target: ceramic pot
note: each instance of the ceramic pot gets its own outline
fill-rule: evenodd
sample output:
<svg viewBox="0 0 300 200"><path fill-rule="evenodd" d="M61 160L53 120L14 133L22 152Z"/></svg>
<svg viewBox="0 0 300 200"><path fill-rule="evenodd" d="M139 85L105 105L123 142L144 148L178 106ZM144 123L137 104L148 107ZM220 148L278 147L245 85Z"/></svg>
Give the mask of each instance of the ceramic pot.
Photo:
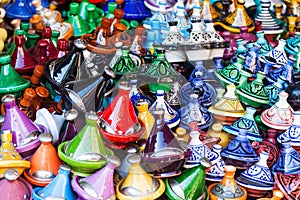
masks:
<svg viewBox="0 0 300 200"><path fill-rule="evenodd" d="M265 110L261 115L262 122L266 125L274 129L281 130L287 130L292 124L294 120L293 115L293 110L291 106L289 105L287 101L288 95L286 92L280 92L279 95L279 101L273 106L269 109Z"/></svg>
<svg viewBox="0 0 300 200"><path fill-rule="evenodd" d="M49 184L58 173L59 167L62 163L57 154L57 152L55 148L51 145L52 138L51 134L41 134L39 137L40 142L41 140L41 144L39 147L33 155L30 160L31 165L29 170L26 170L24 173L25 178L32 184L39 186L45 186Z"/></svg>
<svg viewBox="0 0 300 200"><path fill-rule="evenodd" d="M128 82L124 81L119 83L118 94L111 103L103 112L100 117L100 132L107 140L111 142L110 145L108 142L107 144L115 148L122 148L126 146L128 142L137 141L144 134L145 130L145 126L143 122L136 117L135 113L134 108L130 100L129 95L130 90L131 86Z"/></svg>
<svg viewBox="0 0 300 200"><path fill-rule="evenodd" d="M144 136L143 134L142 138L147 140L149 136L155 121L154 117L151 114L148 109L148 102L144 99L140 99L136 101L135 106L137 108L138 112L138 118L144 123L146 128L145 131Z"/></svg>
<svg viewBox="0 0 300 200"><path fill-rule="evenodd" d="M67 123L65 130L60 134L59 139L57 142L57 144L60 144L64 142L72 140L78 133L78 130L76 126L75 121L77 119L78 115L78 111L76 109L73 109L66 111L63 115Z"/></svg>
<svg viewBox="0 0 300 200"><path fill-rule="evenodd" d="M228 145L229 141L229 137L228 133L227 133L221 130L223 130L223 125L219 123L216 123L212 125L211 129L209 129L207 133L212 137L216 138L220 138L221 140L221 141L217 143L223 147L221 148L225 148Z"/></svg>
<svg viewBox="0 0 300 200"><path fill-rule="evenodd" d="M183 166L185 158L185 153L183 149L168 126L165 123L163 119L164 114L164 110L156 110L152 112L155 119L155 122L152 129L148 139L144 150L142 153L142 165L144 169L150 173L155 177L168 177L175 176L181 173L181 167Z"/></svg>
<svg viewBox="0 0 300 200"><path fill-rule="evenodd" d="M32 195L33 199L36 200L40 200L48 198L62 198L67 200L71 200L75 199L75 196L72 190L70 178L71 169L69 166L65 165L61 165L59 169L58 175L45 187L44 188L38 187L33 190Z"/></svg>
<svg viewBox="0 0 300 200"><path fill-rule="evenodd" d="M24 179L21 177L19 177L18 172L14 169L7 169L4 174L5 179L2 179L0 182L0 187L3 189L1 189L4 193L0 198L0 200L11 200L22 199L31 200L32 198L31 194L32 190L32 186Z"/></svg>
<svg viewBox="0 0 300 200"><path fill-rule="evenodd" d="M213 162L214 163L209 169L206 173L206 179L207 181L216 182L220 182L223 178L225 174L225 169L224 171L225 163L221 156L222 146L218 144L217 144L213 146L212 152L216 154L218 156L214 157Z"/></svg>
<svg viewBox="0 0 300 200"><path fill-rule="evenodd" d="M32 155L36 149L40 145L40 141L38 140L38 136L41 132L42 129L35 124L20 110L16 104L14 95L6 95L1 99L5 106L5 111L6 115L2 126L2 130L11 130L13 135L13 139L12 141L17 150L23 158L28 157Z"/></svg>
<svg viewBox="0 0 300 200"><path fill-rule="evenodd" d="M205 184L205 174L206 170L205 169L210 167L211 165L210 161L208 159L202 158L201 157L200 162L201 164L185 171L180 175L176 177L172 178L169 178L165 180L166 186L166 191L165 191L167 195L171 200L180 199L208 199L208 195L207 190Z"/></svg>
<svg viewBox="0 0 300 200"><path fill-rule="evenodd" d="M99 128L97 124L98 118L96 114L92 112L86 114L86 124L72 140L68 142L61 143L58 148L58 154L61 159L66 163L72 166L73 173L80 176L85 177L92 173L96 170L102 168L106 164L106 160L109 155L111 155L111 151L110 151L105 147L100 134Z"/></svg>
<svg viewBox="0 0 300 200"><path fill-rule="evenodd" d="M1 136L1 141L2 141L0 149L0 178L3 178L5 171L11 168L13 168L17 171L18 175L21 175L25 169L30 167L30 165L29 161L23 160L18 152L16 151L12 142L12 133L8 130L3 130L3 132Z"/></svg>
<svg viewBox="0 0 300 200"><path fill-rule="evenodd" d="M12 58L8 55L4 56L1 56L0 59L1 70L0 71L0 96L2 97L6 94L13 94L17 97L20 97L25 89L30 86L30 81L23 79L13 68L10 63Z"/></svg>
<svg viewBox="0 0 300 200"><path fill-rule="evenodd" d="M127 176L118 183L116 187L116 196L118 199L129 200L134 200L136 199L140 200L155 199L159 198L163 193L165 189L165 185L163 181L160 179L156 179L152 177L140 166L141 158L139 155L132 155L128 158L128 161L131 165L130 170Z"/></svg>
<svg viewBox="0 0 300 200"><path fill-rule="evenodd" d="M280 190L284 195L285 196L281 198L283 198L291 200L294 200L298 198L299 183L300 179L299 174L291 174L275 173L274 176L275 182L275 186L280 189Z"/></svg>
<svg viewBox="0 0 300 200"><path fill-rule="evenodd" d="M78 200L95 200L100 198L107 199L115 199L115 193L113 179L114 169L120 165L120 160L117 156L112 156L107 158L107 165L100 170L85 178L80 178L79 176L75 176L72 180L71 184L73 189L77 194L79 196Z"/></svg>
<svg viewBox="0 0 300 200"><path fill-rule="evenodd" d="M9 4L7 4L5 8L6 12L6 16L11 19L15 19L17 18L22 20L27 21L31 18L34 13L33 12L31 9L27 0L19 0Z"/></svg>
<svg viewBox="0 0 300 200"><path fill-rule="evenodd" d="M260 49L258 53L261 56L266 55L268 53L273 49L272 45L265 39L265 35L264 31L260 30L261 31L256 32L256 35L258 39L256 40L258 41L254 42L260 46Z"/></svg>
<svg viewBox="0 0 300 200"><path fill-rule="evenodd" d="M283 76L279 76L277 80L274 84L272 84L265 86L266 93L268 94L270 101L270 106L272 106L278 102L279 100L279 92L283 91L286 87L285 85L287 84L287 83Z"/></svg>
<svg viewBox="0 0 300 200"><path fill-rule="evenodd" d="M238 186L234 178L234 176L236 169L234 166L228 165L223 169L225 169L225 173L224 177L220 183L215 183L210 185L208 188L210 200L216 200L220 198L235 200L246 200L247 196L247 192L245 188Z"/></svg>
<svg viewBox="0 0 300 200"><path fill-rule="evenodd" d="M236 168L241 169L245 169L249 167L253 163L259 160L259 159L248 139L247 136L248 131L245 129L240 129L239 134L230 142L226 148L222 150L221 154L224 160L227 165L234 165ZM240 157L244 157L241 161Z"/></svg>
<svg viewBox="0 0 300 200"><path fill-rule="evenodd" d="M246 114L246 111L239 100L238 99L235 94L236 87L233 85L227 85L227 91L224 96L222 94L222 96L213 106L209 107L209 111L212 113L214 118L220 123L224 125L230 125L234 122L239 118Z"/></svg>

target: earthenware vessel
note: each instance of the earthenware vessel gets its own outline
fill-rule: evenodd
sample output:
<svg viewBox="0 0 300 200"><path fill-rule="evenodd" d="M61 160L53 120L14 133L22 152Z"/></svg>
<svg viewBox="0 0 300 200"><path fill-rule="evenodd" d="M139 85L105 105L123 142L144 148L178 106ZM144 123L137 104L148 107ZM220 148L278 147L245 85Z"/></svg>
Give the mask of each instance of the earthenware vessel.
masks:
<svg viewBox="0 0 300 200"><path fill-rule="evenodd" d="M226 85L238 85L239 81L239 80L241 76L239 71L243 68L244 60L245 62L245 57L241 55L238 55L236 62L227 66L222 69L213 72L218 79L223 87L226 87Z"/></svg>
<svg viewBox="0 0 300 200"><path fill-rule="evenodd" d="M285 52L284 48L286 44L286 41L284 39L280 39L278 45L268 53L264 56L269 56L275 59L276 61L276 65L271 67L279 67L284 65L288 62L288 58L286 53Z"/></svg>
<svg viewBox="0 0 300 200"><path fill-rule="evenodd" d="M29 169L24 172L24 174L25 178L32 184L40 186L45 186L49 184L58 173L59 167L62 163L62 162L59 158L56 150L52 144L51 145L52 138L51 134L47 133L48 134L42 134L38 137L41 142L40 146L33 155L30 160L31 165Z"/></svg>
<svg viewBox="0 0 300 200"><path fill-rule="evenodd" d="M275 184L275 186L285 195L281 197L288 199L293 200L298 198L298 195L300 178L299 174L287 174L279 173L279 172L274 174Z"/></svg>
<svg viewBox="0 0 300 200"><path fill-rule="evenodd" d="M31 88L26 88L24 92L23 96L19 102L18 107L19 105L20 110L28 117L32 120L36 119L35 118L35 114L36 110L32 108L32 104L31 103L33 99L36 95L36 92Z"/></svg>
<svg viewBox="0 0 300 200"><path fill-rule="evenodd" d="M0 182L0 187L3 189L0 189L4 192L3 194L0 198L0 200L11 200L20 199L31 200L32 198L31 194L32 190L32 186L24 179L21 177L19 177L18 172L14 169L7 169L4 174L5 179L2 179Z"/></svg>
<svg viewBox="0 0 300 200"><path fill-rule="evenodd" d="M129 95L130 90L131 86L129 82L123 81L118 84L118 95L114 99L103 112L100 117L100 123L99 121L101 135L106 138L108 143L116 148L122 148L126 146L128 142L136 141L141 138L145 131L145 125L135 114L134 108L130 100Z"/></svg>
<svg viewBox="0 0 300 200"><path fill-rule="evenodd" d="M264 105L268 105L270 102L269 98L264 88L263 78L264 80L265 76L266 75L261 72L259 72L257 73L257 77L255 80L248 83L237 88L236 90L236 94L240 101L241 101L246 105L258 108Z"/></svg>
<svg viewBox="0 0 300 200"><path fill-rule="evenodd" d="M27 21L31 18L34 13L31 9L27 0L18 0L14 2L5 6L6 13L6 17L10 18L11 19L15 19L17 18L22 20Z"/></svg>
<svg viewBox="0 0 300 200"><path fill-rule="evenodd" d="M246 200L247 196L247 192L245 188L238 186L234 178L235 173L236 169L234 166L228 165L223 169L225 169L225 173L224 177L221 182L212 184L208 187L209 194L210 200L216 200L220 198L235 200Z"/></svg>
<svg viewBox="0 0 300 200"><path fill-rule="evenodd" d="M119 199L130 200L137 199L141 200L152 199L156 199L160 197L163 193L165 189L165 185L164 182L160 179L154 179L156 178L150 176L140 165L141 159L140 155L131 155L128 159L128 161L131 165L130 170L127 176L118 183L116 187L116 197Z"/></svg>
<svg viewBox="0 0 300 200"><path fill-rule="evenodd" d="M202 142L199 138L200 134L198 131L191 131L190 134L191 139L188 145L188 147L191 151L191 155L190 156L186 158L186 161L184 165L184 168L191 168L199 165L200 163L200 159L202 158L206 158L211 161L216 159L217 155L217 154L213 152L204 144Z"/></svg>
<svg viewBox="0 0 300 200"><path fill-rule="evenodd" d="M291 106L289 105L287 101L288 95L286 92L283 91L279 93L279 101L269 109L265 110L261 115L262 122L266 125L274 129L281 130L287 130L292 124L294 120L293 115L293 110Z"/></svg>
<svg viewBox="0 0 300 200"><path fill-rule="evenodd" d="M148 102L147 106L151 105L151 104L150 100L143 95L141 90L139 88L140 85L138 80L136 79L132 79L131 78L130 83L132 87L130 91L130 94L129 94L131 101L133 105L137 105L136 104L138 100L142 100L142 99Z"/></svg>
<svg viewBox="0 0 300 200"><path fill-rule="evenodd" d="M258 39L257 40L255 43L259 45L261 47L259 51L259 55L261 56L265 55L270 52L273 48L269 42L265 39L265 35L264 31L260 31L256 32L256 35Z"/></svg>
<svg viewBox="0 0 300 200"><path fill-rule="evenodd" d="M16 47L12 53L11 58L11 63L14 68L19 74L23 75L30 74L30 76L32 72L34 67L38 64L36 59L31 56L24 47L25 42L24 37L23 35L16 35L15 37L15 41Z"/></svg>
<svg viewBox="0 0 300 200"><path fill-rule="evenodd" d="M300 160L300 155L291 145L291 143L289 139L287 139L282 141L281 142L281 143L283 147L281 151L281 155L280 156L277 160L277 162L273 165L272 170L274 172L280 172L284 174L297 174L299 170L300 166L299 164Z"/></svg>
<svg viewBox="0 0 300 200"><path fill-rule="evenodd" d="M90 33L93 31L92 27L90 27L88 23L85 21L83 21L83 20L79 14L79 3L75 2L71 2L73 3L70 3L70 11L69 9L70 14L69 18L65 21L69 23L73 26L73 36L75 37L79 37L85 34Z"/></svg>
<svg viewBox="0 0 300 200"><path fill-rule="evenodd" d="M216 92L214 88L211 84L205 82L201 77L201 72L196 72L195 74L196 78L195 78L190 82L183 85L180 90L180 95L182 103L186 105L191 101L190 96L192 94L197 94L198 96L198 101L200 105L206 108L212 105L216 100L216 96L217 96Z"/></svg>
<svg viewBox="0 0 300 200"><path fill-rule="evenodd" d="M209 129L207 133L212 137L216 138L220 138L222 140L217 144L221 145L222 148L224 148L228 145L229 141L229 137L228 133L227 133L221 130L223 130L223 125L219 123L214 123L211 128L212 129Z"/></svg>
<svg viewBox="0 0 300 200"><path fill-rule="evenodd" d="M112 69L105 65L102 75L97 75L89 78L78 80L68 82L64 84L64 88L62 90L63 107L68 110L74 108L83 113L91 111L97 112L104 109L104 99L110 92L113 86L113 79L115 75Z"/></svg>
<svg viewBox="0 0 300 200"><path fill-rule="evenodd" d="M291 140L291 146L299 152L299 141L298 137L300 124L299 125L300 112L298 111L294 111L290 117L291 117L290 120L293 119L293 120L292 124L288 127L287 128L285 132L279 135L277 139L280 143L284 142L284 140Z"/></svg>
<svg viewBox="0 0 300 200"><path fill-rule="evenodd" d="M177 81L178 77L178 73L174 70L170 63L169 63L165 57L165 49L161 48L157 48L159 49L156 49L157 56L153 59L152 64L145 74L144 75L145 77L145 81L148 82L149 87L151 92L155 92L158 90L164 90L167 94L170 90L173 82Z"/></svg>
<svg viewBox="0 0 300 200"><path fill-rule="evenodd" d="M235 53L235 57L236 56L240 54L244 56L245 56L248 51L244 44L244 40L242 39L238 39L235 41L237 46Z"/></svg>
<svg viewBox="0 0 300 200"><path fill-rule="evenodd" d="M85 57L82 52L87 48L87 42L77 38L74 42L74 48L65 56L58 59L53 60L49 61L45 67L45 77L48 83L49 87L47 87L50 91L54 90L58 95L66 82L84 79L88 78L88 74L86 70L87 69L86 64L84 61Z"/></svg>
<svg viewBox="0 0 300 200"><path fill-rule="evenodd" d="M261 66L258 53L260 49L260 46L254 43L250 49L245 55L245 62L243 66L244 68L253 73L255 73L261 69Z"/></svg>
<svg viewBox="0 0 300 200"><path fill-rule="evenodd" d="M264 87L266 92L268 94L270 101L270 105L268 106L273 106L275 104L279 101L279 92L283 91L286 87L285 86L287 82L285 81L283 76L279 76L276 82L274 82L274 84L267 85Z"/></svg>
<svg viewBox="0 0 300 200"><path fill-rule="evenodd" d="M255 162L257 162L259 159L247 137L247 133L248 133L247 129L240 129L239 134L230 142L226 148L222 150L221 155L227 165L234 165L236 168L241 169L245 169ZM242 155L243 159L241 160L240 158Z"/></svg>
<svg viewBox="0 0 300 200"><path fill-rule="evenodd" d="M224 96L221 96L221 97L213 106L209 107L209 111L212 113L214 118L220 123L224 125L230 125L238 119L246 114L246 111L239 100L238 99L235 94L236 87L233 85L226 85L227 91Z"/></svg>
<svg viewBox="0 0 300 200"><path fill-rule="evenodd" d="M224 19L223 18L223 22L215 22L216 25L220 25L221 26L225 29L231 32L235 33L239 33L240 31L240 27L243 26L247 26L249 31L250 32L254 30L255 26L254 27L254 22L248 15L244 6L245 2L244 0L238 0L236 3L236 9L231 13Z"/></svg>
<svg viewBox="0 0 300 200"><path fill-rule="evenodd" d="M152 113L155 119L155 122L152 129L148 139L144 150L142 153L142 165L145 170L152 174L156 177L169 177L179 175L181 172L181 167L183 166L185 159L185 153L183 149L174 135L170 129L164 121L164 110L154 110Z"/></svg>
<svg viewBox="0 0 300 200"><path fill-rule="evenodd" d="M2 142L0 148L0 156L1 154L0 163L0 177L3 178L5 174L5 171L11 168L14 168L17 172L18 175L21 175L25 169L30 167L30 162L22 159L20 155L16 150L12 142L12 135L11 131L7 130L3 130L2 132L1 139Z"/></svg>
<svg viewBox="0 0 300 200"><path fill-rule="evenodd" d="M78 195L80 200L95 199L101 198L106 199L111 199L115 198L114 182L113 181L114 169L120 165L120 160L118 157L114 156L110 156L107 160L107 165L105 166L100 170L85 178L80 178L79 176L75 176L72 180L71 184L73 189L77 194Z"/></svg>
<svg viewBox="0 0 300 200"><path fill-rule="evenodd" d="M235 135L239 135L239 131L240 129L244 129L248 130L247 137L249 140L261 142L262 140L262 138L259 132L258 126L257 125L254 119L254 115L256 111L256 109L251 107L247 107L246 110L246 114L233 123L231 126L226 126L226 124L223 128L223 130L231 134Z"/></svg>
<svg viewBox="0 0 300 200"><path fill-rule="evenodd" d="M205 184L205 178L206 168L212 167L211 166L210 160L203 158L200 159L200 163L199 165L192 168L188 169L178 176L173 178L169 178L165 180L166 186L166 191L165 191L167 195L171 200L180 199L209 199L208 197L208 193Z"/></svg>
<svg viewBox="0 0 300 200"><path fill-rule="evenodd" d="M71 109L63 113L63 115L67 123L65 130L59 135L59 141L58 139L57 144L60 144L64 142L72 140L78 133L78 128L76 127L75 120L77 119L78 115L78 111L75 109Z"/></svg>
<svg viewBox="0 0 300 200"><path fill-rule="evenodd" d="M135 106L137 108L138 112L138 118L144 123L146 128L144 133L142 137L142 138L147 140L154 124L155 120L153 116L151 114L148 109L148 102L144 99L138 99L140 100L136 101Z"/></svg>
<svg viewBox="0 0 300 200"><path fill-rule="evenodd" d="M201 72L201 77L204 81L207 80L212 80L213 78L213 74L208 71L203 64L203 61L201 60L197 60L199 61L195 61L195 67L192 73L190 74L189 78L189 82L190 82L194 79L196 78L196 72ZM215 60L217 59L214 59L214 62L219 62Z"/></svg>
<svg viewBox="0 0 300 200"><path fill-rule="evenodd" d="M214 163L209 169L206 173L206 179L207 181L216 182L220 182L223 178L225 174L225 169L224 171L225 163L221 156L222 146L218 144L215 144L213 147L212 152L217 154L217 156L213 159L213 163Z"/></svg>
<svg viewBox="0 0 300 200"><path fill-rule="evenodd" d="M72 190L70 177L71 169L69 166L65 165L61 165L59 169L58 175L45 187L44 188L38 187L33 190L32 195L33 199L36 200L40 200L48 198L62 198L67 200L71 200L76 198Z"/></svg>
<svg viewBox="0 0 300 200"><path fill-rule="evenodd" d="M13 139L12 141L17 150L21 155L23 157L27 157L33 154L33 153L40 144L40 142L37 137L40 133L41 129L35 124L20 110L16 104L15 96L10 94L5 96L1 99L5 106L5 118L2 126L2 130L12 130Z"/></svg>
<svg viewBox="0 0 300 200"><path fill-rule="evenodd" d="M61 143L58 148L58 154L61 159L66 163L72 166L72 170L74 174L79 175L85 177L92 173L98 169L102 168L106 163L106 159L111 153L104 145L97 123L98 118L96 114L92 112L86 113L86 124L72 140L67 142Z"/></svg>
<svg viewBox="0 0 300 200"><path fill-rule="evenodd" d="M44 0L34 0L30 2L31 9L32 8L33 8L33 12L38 15L41 16L43 22L43 26L44 25L48 22L46 18L45 17L46 13L50 12L54 14L56 20L60 22L62 21L62 17L60 12L54 9L50 9L49 6L49 2ZM46 1L48 5L45 5L45 3Z"/></svg>
<svg viewBox="0 0 300 200"><path fill-rule="evenodd" d="M267 192L272 190L274 186L274 179L272 174L267 164L267 160L269 156L269 154L264 151L260 152L260 161L251 166L246 170L241 173L239 177L237 177L236 182L240 185L246 188L248 196L259 198L257 197L265 197Z"/></svg>
<svg viewBox="0 0 300 200"><path fill-rule="evenodd" d="M277 81L279 76L281 76L289 83L293 82L292 81L293 69L293 65L296 61L295 58L291 57L289 57L286 64L282 66L280 66L280 68L275 69L268 74L269 79L272 83L273 82Z"/></svg>
<svg viewBox="0 0 300 200"><path fill-rule="evenodd" d="M154 114L153 113L155 110L160 109L164 110L164 119L166 124L171 128L173 128L177 126L180 122L180 117L177 111L170 107L170 105L164 100L164 96L165 94L164 90L157 90L156 93L157 100L153 103L149 109L150 113Z"/></svg>

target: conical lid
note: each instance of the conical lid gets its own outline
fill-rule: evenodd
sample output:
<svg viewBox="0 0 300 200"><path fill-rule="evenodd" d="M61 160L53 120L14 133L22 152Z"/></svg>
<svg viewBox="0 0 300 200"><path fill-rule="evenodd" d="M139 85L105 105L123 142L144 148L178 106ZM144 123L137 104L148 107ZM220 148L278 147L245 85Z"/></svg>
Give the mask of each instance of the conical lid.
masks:
<svg viewBox="0 0 300 200"><path fill-rule="evenodd" d="M6 109L6 113L4 121L2 126L2 130L11 130L13 135L13 144L18 147L21 147L28 144L33 143L36 139L37 141L37 137L40 132L37 126L18 108L15 101L15 97L13 95L7 94L9 95L5 95L2 99L3 104L4 103Z"/></svg>
<svg viewBox="0 0 300 200"><path fill-rule="evenodd" d="M65 84L63 91L64 109L70 109L73 107L80 111L84 113L91 111L97 112L99 108L103 108L104 93L110 88L107 87L112 87L113 82L112 78L116 75L114 74L113 70L106 66L102 75L91 77L87 79L84 79L76 81L71 81Z"/></svg>
<svg viewBox="0 0 300 200"><path fill-rule="evenodd" d="M248 139L260 142L262 141L262 137L260 135L258 127L254 119L254 114L256 111L256 109L251 107L247 107L246 110L246 114L235 122L230 126L225 126L224 125L223 130L229 133L234 135L238 135L240 129L245 129L248 131L247 136Z"/></svg>
<svg viewBox="0 0 300 200"><path fill-rule="evenodd" d="M221 181L225 174L225 169L224 171L225 163L221 156L222 146L218 144L215 144L213 147L212 151L217 154L217 157L213 160L214 164L209 169L206 173L206 180L213 181Z"/></svg>
<svg viewBox="0 0 300 200"><path fill-rule="evenodd" d="M61 165L59 169L58 175L45 187L43 188L35 188L32 195L33 195L33 199L37 199L56 198L63 198L67 200L69 200L76 199L71 186L70 175L71 169L69 166L65 165Z"/></svg>
<svg viewBox="0 0 300 200"><path fill-rule="evenodd" d="M10 64L11 60L11 58L9 55L5 55L0 57L0 63L1 67L0 74L0 96L2 96L6 94L11 93L15 94L17 98L18 97L21 96L21 92L31 85L29 80L27 80L23 79L13 68Z"/></svg>
<svg viewBox="0 0 300 200"><path fill-rule="evenodd" d="M1 190L3 193L0 198L0 200L7 200L26 199L31 199L32 186L25 180L22 178L18 176L18 172L14 169L7 169L4 174L5 179L1 179L0 184Z"/></svg>
<svg viewBox="0 0 300 200"><path fill-rule="evenodd" d="M106 160L106 159L108 155L98 128L97 123L98 117L94 112L90 112L86 114L86 123L84 127L79 131L78 135L73 138L66 146L64 151L67 156L71 157L76 160L83 161L91 161L91 162L95 161Z"/></svg>
<svg viewBox="0 0 300 200"><path fill-rule="evenodd" d="M11 64L18 73L23 74L31 74L34 68L38 63L27 51L24 47L25 41L24 36L22 35L16 35L15 37L15 41L16 47L14 51L11 56Z"/></svg>
<svg viewBox="0 0 300 200"><path fill-rule="evenodd" d="M224 157L229 158L235 160L240 160L241 156L243 159L243 161L251 162L255 162L259 160L259 159L251 144L247 138L247 133L248 133L247 129L240 129L239 131L239 135L238 135L230 142L226 148L222 150L221 155Z"/></svg>
<svg viewBox="0 0 300 200"><path fill-rule="evenodd" d="M114 196L115 194L113 178L114 174L114 169L120 165L120 160L118 157L114 156L110 156L107 160L107 165L100 170L85 178L79 180L79 183L82 189L91 196L97 199L108 199ZM77 193L81 191L76 191Z"/></svg>
<svg viewBox="0 0 300 200"><path fill-rule="evenodd" d="M26 172L25 176L29 182L36 185L43 186L47 185L58 173L59 168L62 163L62 162L59 158L56 150L52 144L51 145L52 139L52 135L48 133L49 134L41 134L39 137L40 142L41 140L41 144L30 159L31 166L28 172ZM47 182L44 185L43 182ZM41 182L39 185L39 181Z"/></svg>
<svg viewBox="0 0 300 200"><path fill-rule="evenodd" d="M170 199L206 199L205 196L206 195L205 188L205 178L206 168L207 168L211 167L211 163L208 159L204 158L200 159L201 164L197 166L184 171L182 174L174 178L170 178L165 180L166 184L166 193Z"/></svg>
<svg viewBox="0 0 300 200"><path fill-rule="evenodd" d="M16 0L11 4L7 4L6 8L5 6L6 13L6 17L10 18L11 19L20 19L25 21L29 21L29 20L33 15L34 14L29 5L27 0Z"/></svg>
<svg viewBox="0 0 300 200"><path fill-rule="evenodd" d="M293 113L293 108L289 105L287 101L288 95L289 94L283 91L279 93L279 101L269 109L266 110L262 113L261 118L262 122L266 125L272 128L279 130L285 130L289 128L292 124L294 120Z"/></svg>
<svg viewBox="0 0 300 200"><path fill-rule="evenodd" d="M227 90L224 96L222 95L221 99L218 100L213 106L209 107L209 111L214 114L223 116L236 117L241 117L246 114L246 111L239 100L238 99L235 94L236 86L232 85L227 85L226 88Z"/></svg>
<svg viewBox="0 0 300 200"><path fill-rule="evenodd" d="M155 199L162 195L163 192L165 188L165 184L160 179L156 179L152 177L144 171L144 170L140 165L141 159L140 155L131 155L128 159L128 161L131 165L130 171L128 173L127 177L123 179L118 184L116 187L117 189L117 198L119 199L126 199L122 197L123 195L128 198L125 198L127 199L134 198L142 197L147 196L154 196L151 198Z"/></svg>

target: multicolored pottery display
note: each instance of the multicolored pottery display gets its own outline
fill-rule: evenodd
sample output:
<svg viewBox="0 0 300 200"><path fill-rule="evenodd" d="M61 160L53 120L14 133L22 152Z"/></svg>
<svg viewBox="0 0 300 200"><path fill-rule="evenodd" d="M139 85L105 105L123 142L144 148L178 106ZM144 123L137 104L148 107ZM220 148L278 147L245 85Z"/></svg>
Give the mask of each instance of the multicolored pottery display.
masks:
<svg viewBox="0 0 300 200"><path fill-rule="evenodd" d="M210 200L217 200L220 198L234 200L246 200L247 198L247 192L245 188L238 186L234 178L235 173L236 169L234 166L228 165L223 169L225 169L225 173L224 177L221 182L212 184L208 187L209 195Z"/></svg>
<svg viewBox="0 0 300 200"><path fill-rule="evenodd" d="M4 179L1 180L0 183L1 190L3 193L0 198L0 200L9 200L24 199L28 200L32 199L31 193L32 191L32 187L24 178L20 177L19 176L18 172L14 169L7 169L4 174Z"/></svg>
<svg viewBox="0 0 300 200"><path fill-rule="evenodd" d="M8 130L3 130L1 137L1 143L2 141L0 148L0 178L3 178L4 175L6 170L13 168L16 170L18 175L21 175L25 169L30 167L30 162L22 159L22 158L18 152L16 151L12 142L12 133Z"/></svg>
<svg viewBox="0 0 300 200"><path fill-rule="evenodd" d="M200 161L200 165L194 167L186 170L182 174L178 176L173 178L169 178L165 180L166 186L166 190L165 192L167 195L171 200L184 199L203 199L208 200L209 195L208 194L205 184L205 177L206 169L212 166L209 160L205 158L201 158Z"/></svg>
<svg viewBox="0 0 300 200"><path fill-rule="evenodd" d="M116 187L116 196L118 199L129 200L139 200L156 199L160 197L163 193L165 189L165 185L163 181L160 179L156 179L152 177L140 166L141 158L139 155L131 155L128 159L128 161L131 165L130 170L127 176L118 183Z"/></svg>
<svg viewBox="0 0 300 200"><path fill-rule="evenodd" d="M72 140L67 142L61 143L58 147L58 154L61 159L66 163L71 166L74 174L79 175L85 177L97 170L101 168L106 164L106 158L113 153L105 147L97 124L98 118L95 113L91 112L86 114L86 124Z"/></svg>
<svg viewBox="0 0 300 200"><path fill-rule="evenodd" d="M224 125L230 125L238 119L246 114L246 111L239 100L238 99L235 94L236 87L233 85L226 85L227 91L213 106L209 107L209 111L212 113L214 118L220 123Z"/></svg>
<svg viewBox="0 0 300 200"><path fill-rule="evenodd" d="M292 124L294 120L293 111L292 107L289 105L287 101L288 95L286 92L280 92L279 95L279 101L269 109L265 110L261 115L261 119L264 124L274 129L281 130L285 130L289 128Z"/></svg>
<svg viewBox="0 0 300 200"><path fill-rule="evenodd" d="M118 84L118 95L114 99L103 112L100 117L100 121L99 123L101 135L109 141L105 142L110 146L116 148L124 148L130 142L136 141L141 138L145 131L145 125L135 114L134 108L131 102L129 95L131 89L131 85L127 81L123 81Z"/></svg>

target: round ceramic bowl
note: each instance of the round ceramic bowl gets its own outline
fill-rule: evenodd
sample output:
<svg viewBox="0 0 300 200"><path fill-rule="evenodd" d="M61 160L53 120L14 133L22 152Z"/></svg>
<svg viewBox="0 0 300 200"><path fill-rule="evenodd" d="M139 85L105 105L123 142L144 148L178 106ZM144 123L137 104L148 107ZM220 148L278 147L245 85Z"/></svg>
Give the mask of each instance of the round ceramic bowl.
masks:
<svg viewBox="0 0 300 200"><path fill-rule="evenodd" d="M212 188L218 184L219 183L215 183L213 184L212 184L208 186L209 198L211 200L217 200L221 198L217 196L210 192ZM242 197L234 198L230 198L230 200L246 200L247 198L247 190L244 188L240 187L241 191L242 190L244 194Z"/></svg>
<svg viewBox="0 0 300 200"><path fill-rule="evenodd" d="M145 131L145 126L143 122L139 119L138 120L141 125L141 129L137 132L133 134L127 135L122 135L112 134L108 132L101 128L99 129L102 136L106 139L113 143L115 148L122 148L126 146L129 142L133 142L139 140L144 133Z"/></svg>
<svg viewBox="0 0 300 200"><path fill-rule="evenodd" d="M90 162L88 161L79 161L69 157L63 151L67 142L62 142L58 147L58 154L59 158L63 161L68 165L72 167L72 172L76 175L83 176L81 177L86 177L93 173L95 171L101 168L106 165L106 160ZM109 155L113 155L113 153L112 151L107 149Z"/></svg>
<svg viewBox="0 0 300 200"><path fill-rule="evenodd" d="M14 168L18 173L19 177L22 174L25 169L30 167L30 162L26 160L2 160L4 161L0 161L0 178L3 178L4 176L5 171L10 168Z"/></svg>
<svg viewBox="0 0 300 200"><path fill-rule="evenodd" d="M261 120L264 124L273 129L280 130L286 130L293 124L276 124L266 117L268 110L266 110L262 112L261 116Z"/></svg>
<svg viewBox="0 0 300 200"><path fill-rule="evenodd" d="M148 157L142 157L142 162L141 164L144 169L148 172L152 174L156 178L162 178L176 176L180 174L181 174L181 169L184 164L185 160L185 152L179 149L175 148L166 148L154 153Z"/></svg>
<svg viewBox="0 0 300 200"><path fill-rule="evenodd" d="M166 190L165 192L170 199L173 200L183 200L183 198L178 196L172 189L170 185L168 180L165 181L166 185ZM202 196L197 199L199 200L209 200L210 198L209 199L209 194L207 189L205 186L205 192L201 195Z"/></svg>
<svg viewBox="0 0 300 200"><path fill-rule="evenodd" d="M29 181L31 184L43 187L47 185L52 181L55 176L55 175L49 172L44 171L36 172L34 173L36 174L30 174L29 169L24 171L24 176L28 182ZM39 177L44 177L42 178L37 178Z"/></svg>
<svg viewBox="0 0 300 200"><path fill-rule="evenodd" d="M264 185L260 184L258 184L255 182L249 181L241 177L238 177L236 180L237 184L243 187L247 190L247 194L249 197L253 197L258 198L265 197L267 193L273 189L273 186Z"/></svg>
<svg viewBox="0 0 300 200"><path fill-rule="evenodd" d="M127 200L148 200L157 199L163 194L165 190L165 186L164 182L160 179L157 179L159 186L156 191L147 195L143 195L139 196L140 195L133 196L127 195L123 193L120 191L120 187L122 184L124 180L124 179L117 184L116 189L116 195L118 199Z"/></svg>

